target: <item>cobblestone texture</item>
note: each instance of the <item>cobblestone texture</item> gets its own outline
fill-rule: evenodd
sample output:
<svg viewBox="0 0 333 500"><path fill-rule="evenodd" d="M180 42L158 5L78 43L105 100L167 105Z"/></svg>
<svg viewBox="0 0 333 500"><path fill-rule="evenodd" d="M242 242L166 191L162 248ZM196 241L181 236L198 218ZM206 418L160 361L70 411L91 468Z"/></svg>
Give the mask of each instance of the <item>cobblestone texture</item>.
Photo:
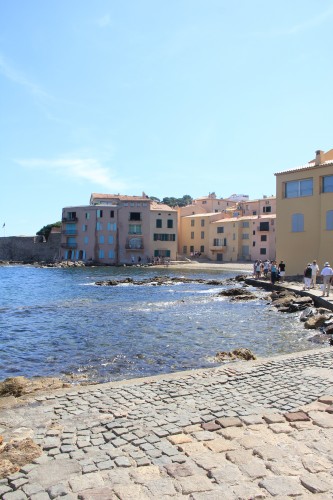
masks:
<svg viewBox="0 0 333 500"><path fill-rule="evenodd" d="M321 499L332 498L333 486L333 415L331 411L333 399L333 348L324 349L246 363L238 363L217 368L91 387L82 387L35 398L33 402L3 411L1 417L4 438L8 440L14 431L30 428L34 439L43 448L43 455L7 479L0 481L0 497L5 500L88 499L164 498L215 499L310 497Z"/></svg>

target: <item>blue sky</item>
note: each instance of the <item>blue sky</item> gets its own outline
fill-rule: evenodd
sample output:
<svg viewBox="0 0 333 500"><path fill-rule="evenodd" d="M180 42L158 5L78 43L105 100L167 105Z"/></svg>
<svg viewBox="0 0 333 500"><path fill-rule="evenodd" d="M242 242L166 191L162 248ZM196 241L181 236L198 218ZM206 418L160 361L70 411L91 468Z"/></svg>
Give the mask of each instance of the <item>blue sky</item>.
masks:
<svg viewBox="0 0 333 500"><path fill-rule="evenodd" d="M91 192L133 194L145 193L157 197L190 195L197 198L213 191L221 198L234 193L249 194L251 198L275 194L275 172L301 165L313 158L316 149L328 150L333 147L333 63L333 0L230 1L224 0L93 0L28 0L1 0L0 5L0 143L1 184L0 225L6 222L5 235L35 234L42 226L60 220L62 207L88 204Z"/></svg>

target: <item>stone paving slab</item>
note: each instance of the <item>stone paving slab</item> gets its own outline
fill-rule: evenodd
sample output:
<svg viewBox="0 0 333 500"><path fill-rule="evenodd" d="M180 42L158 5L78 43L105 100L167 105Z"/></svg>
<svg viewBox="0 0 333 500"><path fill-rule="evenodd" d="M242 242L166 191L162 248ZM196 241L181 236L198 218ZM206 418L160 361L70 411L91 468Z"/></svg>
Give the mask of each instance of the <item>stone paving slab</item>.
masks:
<svg viewBox="0 0 333 500"><path fill-rule="evenodd" d="M103 385L73 388L38 397L17 407L1 410L0 422L4 439L29 435L42 446L43 454L31 464L26 464L19 472L0 481L0 498L7 500L25 499L38 500L58 498L62 500L149 499L153 498L186 499L298 498L333 499L333 415L331 411L333 399L333 348L324 348L295 354L208 369Z"/></svg>

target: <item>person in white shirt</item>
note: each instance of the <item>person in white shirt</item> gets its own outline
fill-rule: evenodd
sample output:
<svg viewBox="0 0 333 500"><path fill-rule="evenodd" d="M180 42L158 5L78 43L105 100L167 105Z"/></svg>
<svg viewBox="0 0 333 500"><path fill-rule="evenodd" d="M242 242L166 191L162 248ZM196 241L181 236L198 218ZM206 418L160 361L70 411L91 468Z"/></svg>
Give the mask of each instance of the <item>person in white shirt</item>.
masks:
<svg viewBox="0 0 333 500"><path fill-rule="evenodd" d="M316 261L317 260L313 260L312 264L311 265L312 273L311 284L311 288L316 288L316 280L319 273L319 267Z"/></svg>
<svg viewBox="0 0 333 500"><path fill-rule="evenodd" d="M333 271L328 262L326 262L321 272L321 276L323 277L323 291L322 296L325 296L325 292L327 297L328 297L330 292L331 279L333 275Z"/></svg>

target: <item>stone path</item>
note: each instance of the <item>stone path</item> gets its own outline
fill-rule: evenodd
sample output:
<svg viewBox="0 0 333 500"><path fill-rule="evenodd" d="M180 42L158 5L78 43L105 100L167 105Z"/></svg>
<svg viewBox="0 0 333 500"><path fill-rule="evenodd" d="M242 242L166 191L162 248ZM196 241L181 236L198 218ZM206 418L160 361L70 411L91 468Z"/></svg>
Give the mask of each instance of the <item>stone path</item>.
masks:
<svg viewBox="0 0 333 500"><path fill-rule="evenodd" d="M43 455L6 479L0 480L0 498L7 500L79 499L83 500L142 499L207 499L304 498L332 499L333 483L333 348L322 349L257 361L225 365L218 368L181 373L150 378L60 391L36 398L27 404L1 411L0 430L6 440L14 435L32 437L43 449Z"/></svg>

